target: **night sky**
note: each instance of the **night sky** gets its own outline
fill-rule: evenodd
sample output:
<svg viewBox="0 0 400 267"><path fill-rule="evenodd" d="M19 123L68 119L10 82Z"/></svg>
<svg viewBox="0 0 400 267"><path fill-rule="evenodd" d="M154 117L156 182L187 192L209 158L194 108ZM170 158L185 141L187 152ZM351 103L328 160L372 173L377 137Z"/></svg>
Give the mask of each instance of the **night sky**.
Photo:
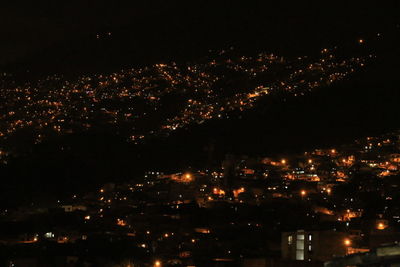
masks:
<svg viewBox="0 0 400 267"><path fill-rule="evenodd" d="M315 3L311 1L243 1L239 2L225 1L162 1L158 0L125 2L77 0L60 2L44 0L40 1L8 1L2 4L0 11L1 33L2 39L0 46L0 64L33 61L30 68L45 67L50 69L57 64L51 55L52 51L56 50L57 55L62 58L63 54L83 54L94 59L102 53L108 53L105 49L95 50L92 43L97 34L113 33L111 47L109 53L136 54L129 63L156 61L166 58L179 56L183 58L200 55L211 48L221 48L233 44L243 49L284 49L294 52L303 51L311 46L318 46L338 42L338 38L343 39L357 35L361 35L367 31L381 31L398 24L399 1L359 1L342 4L331 1ZM77 64L71 60L62 64ZM68 48L76 50L71 52Z"/></svg>

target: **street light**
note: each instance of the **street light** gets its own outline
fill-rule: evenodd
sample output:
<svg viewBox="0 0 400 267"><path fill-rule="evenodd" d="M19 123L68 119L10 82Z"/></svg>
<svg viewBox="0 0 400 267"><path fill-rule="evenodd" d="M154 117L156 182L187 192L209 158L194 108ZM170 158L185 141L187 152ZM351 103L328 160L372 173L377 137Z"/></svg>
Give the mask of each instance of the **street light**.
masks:
<svg viewBox="0 0 400 267"><path fill-rule="evenodd" d="M329 188L326 190L329 195L331 193L331 189Z"/></svg>
<svg viewBox="0 0 400 267"><path fill-rule="evenodd" d="M303 198L306 194L306 191L305 190L301 190L301 195Z"/></svg>

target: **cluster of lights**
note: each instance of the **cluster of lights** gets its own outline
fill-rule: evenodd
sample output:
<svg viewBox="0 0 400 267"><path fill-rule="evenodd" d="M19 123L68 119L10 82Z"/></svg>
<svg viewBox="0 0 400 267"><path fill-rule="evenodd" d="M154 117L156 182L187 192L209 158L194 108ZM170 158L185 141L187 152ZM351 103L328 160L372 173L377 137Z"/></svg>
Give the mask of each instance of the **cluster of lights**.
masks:
<svg viewBox="0 0 400 267"><path fill-rule="evenodd" d="M167 134L192 123L200 124L209 119L229 117L230 111L238 110L242 111L253 107L260 98L275 91L285 91L297 96L303 95L310 90L342 79L365 63L366 58L351 58L341 61L335 59L334 50L324 49L319 58L302 57L289 59L270 54L262 53L254 57L236 57L212 59L206 63L179 65L175 63L159 64L142 68L125 70L107 75L84 76L74 81L67 81L59 76L52 76L34 83L17 86L13 83L7 84L0 91L0 108L8 111L0 116L0 145L19 130L27 128L32 129L36 137L34 143L41 143L50 132L66 134L76 131L85 131L98 122L97 118L101 117L104 122L110 124L128 123L133 127L126 139L136 143L143 141L150 136ZM175 114L158 122L145 131L136 126L146 121L148 116L161 110L164 98L176 92L188 99ZM220 84L227 80L218 73L222 70L233 71L249 85L220 91ZM265 81L269 73L282 68L288 70L276 74L276 78ZM140 109L136 102L143 102L146 107ZM124 104L110 106L110 100Z"/></svg>

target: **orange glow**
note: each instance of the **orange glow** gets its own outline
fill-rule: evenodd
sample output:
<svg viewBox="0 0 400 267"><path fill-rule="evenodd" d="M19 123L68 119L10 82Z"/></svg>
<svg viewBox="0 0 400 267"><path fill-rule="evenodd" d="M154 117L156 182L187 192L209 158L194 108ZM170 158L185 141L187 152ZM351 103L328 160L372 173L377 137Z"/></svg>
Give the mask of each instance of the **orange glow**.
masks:
<svg viewBox="0 0 400 267"><path fill-rule="evenodd" d="M381 221L377 223L376 228L376 229L381 230L383 230L387 228L388 227L386 223L383 221Z"/></svg>
<svg viewBox="0 0 400 267"><path fill-rule="evenodd" d="M243 170L244 174L248 174L251 175L255 173L255 171L251 169L243 169L242 172Z"/></svg>
<svg viewBox="0 0 400 267"><path fill-rule="evenodd" d="M295 178L295 176L291 174L287 174L286 177L287 179L294 180Z"/></svg>
<svg viewBox="0 0 400 267"><path fill-rule="evenodd" d="M206 228L195 228L195 232L205 234L210 234L211 230L210 232L210 229Z"/></svg>
<svg viewBox="0 0 400 267"><path fill-rule="evenodd" d="M156 267L160 267L161 265L161 261L157 260L156 262L155 260L154 266Z"/></svg>
<svg viewBox="0 0 400 267"><path fill-rule="evenodd" d="M400 163L400 157L394 157L393 160L393 162Z"/></svg>
<svg viewBox="0 0 400 267"><path fill-rule="evenodd" d="M336 173L338 178L346 178L346 174L345 173L341 171L337 171Z"/></svg>
<svg viewBox="0 0 400 267"><path fill-rule="evenodd" d="M245 192L245 188L243 187L240 188L235 190L233 190L234 197L237 198L239 194Z"/></svg>
<svg viewBox="0 0 400 267"><path fill-rule="evenodd" d="M320 179L318 176L313 176L315 177L312 177L311 181L317 182L321 180Z"/></svg>
<svg viewBox="0 0 400 267"><path fill-rule="evenodd" d="M64 236L64 237L58 239L57 242L58 243L67 243L68 241L68 237Z"/></svg>
<svg viewBox="0 0 400 267"><path fill-rule="evenodd" d="M171 180L173 180L180 183L188 183L193 181L193 175L190 173L186 173L182 174L174 174L170 175Z"/></svg>
<svg viewBox="0 0 400 267"><path fill-rule="evenodd" d="M306 195L306 191L304 190L303 190L299 193L301 193L301 196L305 196Z"/></svg>
<svg viewBox="0 0 400 267"><path fill-rule="evenodd" d="M248 94L248 98L252 98L260 96L259 95L259 93L255 92L257 93L250 93Z"/></svg>
<svg viewBox="0 0 400 267"><path fill-rule="evenodd" d="M351 240L347 238L347 239L344 240L344 245L346 246L350 246L351 244Z"/></svg>
<svg viewBox="0 0 400 267"><path fill-rule="evenodd" d="M358 248L348 247L347 250L347 254L365 253L370 251L369 249L363 248Z"/></svg>
<svg viewBox="0 0 400 267"><path fill-rule="evenodd" d="M324 207L315 207L314 210L315 212L324 214L329 215L334 215L334 212L333 211L328 209Z"/></svg>
<svg viewBox="0 0 400 267"><path fill-rule="evenodd" d="M117 225L120 226L126 226L127 225L126 221L125 221L122 219L117 219Z"/></svg>
<svg viewBox="0 0 400 267"><path fill-rule="evenodd" d="M390 175L390 171L388 170L384 170L386 171L383 171L377 175L383 177L385 176L389 176Z"/></svg>
<svg viewBox="0 0 400 267"><path fill-rule="evenodd" d="M213 188L213 194L220 195L225 195L225 191L221 189L217 188Z"/></svg>
<svg viewBox="0 0 400 267"><path fill-rule="evenodd" d="M286 160L284 159L282 159L281 162L282 164L286 164Z"/></svg>
<svg viewBox="0 0 400 267"><path fill-rule="evenodd" d="M190 182L194 179L191 178L193 178L191 174L189 173L185 173L187 174L182 175L182 181L185 182Z"/></svg>
<svg viewBox="0 0 400 267"><path fill-rule="evenodd" d="M331 193L331 189L329 188L326 190L329 195Z"/></svg>

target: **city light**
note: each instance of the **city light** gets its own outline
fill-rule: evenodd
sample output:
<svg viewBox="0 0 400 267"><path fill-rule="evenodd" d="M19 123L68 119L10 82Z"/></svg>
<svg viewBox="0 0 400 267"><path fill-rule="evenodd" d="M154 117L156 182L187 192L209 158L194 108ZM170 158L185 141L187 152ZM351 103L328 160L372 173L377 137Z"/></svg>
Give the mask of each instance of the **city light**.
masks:
<svg viewBox="0 0 400 267"><path fill-rule="evenodd" d="M122 219L117 219L117 224L118 226L122 226L123 227L127 225L126 221Z"/></svg>
<svg viewBox="0 0 400 267"><path fill-rule="evenodd" d="M387 228L388 227L386 223L382 222L379 222L378 224L377 222L376 229L381 230L383 230Z"/></svg>
<svg viewBox="0 0 400 267"><path fill-rule="evenodd" d="M182 175L182 181L187 182L191 182L193 179L193 175L189 173L185 173L187 174Z"/></svg>
<svg viewBox="0 0 400 267"><path fill-rule="evenodd" d="M135 144L143 143L151 136L163 135L192 124L200 124L207 120L218 118L228 118L228 112L236 110L240 112L254 108L256 103L273 91L285 90L297 97L310 90L322 87L343 79L366 63L367 57L352 57L338 61L333 56L335 49L324 49L322 54L318 58L299 57L296 61L266 53L261 53L254 57L233 57L228 61L220 61L215 58L205 63L169 64L165 63L148 66L146 71L140 68L121 70L111 74L86 76L74 82L60 79L57 75L51 76L37 83L38 85L28 83L23 86L8 87L0 92L0 101L9 112L5 113L0 126L0 140L7 140L22 129L31 127L35 129L35 144L41 143L48 135L48 130L61 135L74 132L74 125L79 124L81 129L76 130L88 130L96 124L93 119L104 115L109 123L117 125L121 123L133 126L126 136L126 140ZM243 75L245 81L251 82L259 76L262 77L267 70L293 69L293 71L285 75L281 81L267 86L263 84L248 88L244 94L241 88L236 88L236 93L228 97L213 88L225 78L214 71L217 64L229 71L233 71L238 75ZM172 92L188 96L189 100L183 105L175 116L162 121L151 130L143 132L137 131L135 125L146 120L149 108L153 112L157 112L162 105L163 97ZM146 107L142 108L133 104L134 99L142 99ZM201 92L207 94L206 98L198 97L192 92ZM115 102L116 110L111 110L108 106L109 101ZM14 99L18 99L21 104L16 109ZM332 56L332 60L325 60L326 55ZM7 155L9 151L2 151L2 155ZM320 79L314 80L315 75ZM117 103L124 103L120 107ZM287 164L285 160L281 164ZM188 88L183 90L178 88Z"/></svg>
<svg viewBox="0 0 400 267"><path fill-rule="evenodd" d="M330 194L332 190L329 188L328 187L326 191L329 195Z"/></svg>

